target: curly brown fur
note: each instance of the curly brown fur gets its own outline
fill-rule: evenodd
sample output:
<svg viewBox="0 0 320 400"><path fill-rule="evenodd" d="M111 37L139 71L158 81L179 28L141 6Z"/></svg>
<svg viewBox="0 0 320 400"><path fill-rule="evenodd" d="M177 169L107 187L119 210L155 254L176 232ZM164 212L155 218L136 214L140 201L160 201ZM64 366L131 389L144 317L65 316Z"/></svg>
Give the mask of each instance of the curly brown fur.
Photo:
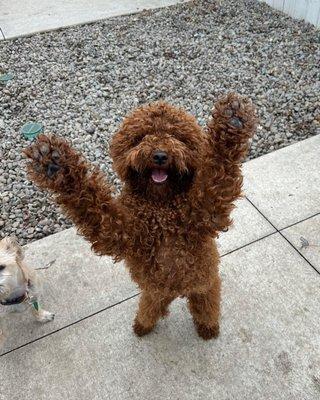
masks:
<svg viewBox="0 0 320 400"><path fill-rule="evenodd" d="M52 191L56 196L56 200L75 223L84 237L91 242L94 250L101 255L111 255L117 260L124 259L134 281L138 283L142 291L139 309L134 325L134 332L140 336L150 332L160 317L166 315L168 306L173 299L180 296L187 296L198 334L205 339L216 337L219 331L220 282L218 275L219 256L213 238L231 225L230 213L234 207L234 202L241 194L241 161L247 152L249 139L255 132L256 119L254 110L250 102L233 93L219 100L215 105L212 117L206 130L202 130L194 118L182 110L161 102L139 108L125 119L120 129L114 136L110 149L115 169L124 184L122 192L118 197L114 197L110 187L98 169L91 166L63 140L55 137L40 136L36 143L24 151L31 161L28 166L29 176L41 188Z"/></svg>
<svg viewBox="0 0 320 400"><path fill-rule="evenodd" d="M215 280L211 283L211 287L202 293L193 293L188 296L189 308L194 320L195 325L199 336L206 340L213 338L218 336L219 332L219 323L218 323L220 312L220 279L218 275Z"/></svg>
<svg viewBox="0 0 320 400"><path fill-rule="evenodd" d="M139 336L143 336L148 333L151 332L159 319L168 315L168 307L175 298L171 296L165 297L161 297L158 293L148 292L144 290L141 295L139 306L139 310L135 319L133 327L135 333Z"/></svg>

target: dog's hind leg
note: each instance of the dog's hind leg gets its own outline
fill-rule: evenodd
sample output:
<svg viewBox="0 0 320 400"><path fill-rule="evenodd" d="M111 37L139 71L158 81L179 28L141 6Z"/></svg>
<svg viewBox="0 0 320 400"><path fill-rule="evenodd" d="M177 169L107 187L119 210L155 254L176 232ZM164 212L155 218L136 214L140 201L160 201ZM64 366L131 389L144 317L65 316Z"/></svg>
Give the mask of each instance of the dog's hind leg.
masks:
<svg viewBox="0 0 320 400"><path fill-rule="evenodd" d="M161 317L165 317L168 313L168 308L169 304L173 301L174 297L164 297L161 295L144 291L143 291L140 299L138 312L134 322L133 329L137 336L143 336L151 332L155 326L157 322Z"/></svg>
<svg viewBox="0 0 320 400"><path fill-rule="evenodd" d="M193 293L188 296L189 308L192 315L198 333L204 340L208 340L217 337L219 334L219 327L220 305L220 279L218 276L215 281L208 291L203 293Z"/></svg>

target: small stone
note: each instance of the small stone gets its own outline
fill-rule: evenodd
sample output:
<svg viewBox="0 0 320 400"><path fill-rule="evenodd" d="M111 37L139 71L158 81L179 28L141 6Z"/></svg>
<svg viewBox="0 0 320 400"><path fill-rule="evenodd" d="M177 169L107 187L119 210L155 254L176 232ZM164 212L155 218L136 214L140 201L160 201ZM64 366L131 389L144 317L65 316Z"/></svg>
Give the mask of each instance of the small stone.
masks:
<svg viewBox="0 0 320 400"><path fill-rule="evenodd" d="M96 128L94 127L96 126L91 125L87 127L86 128L86 132L92 135L93 134L94 134Z"/></svg>

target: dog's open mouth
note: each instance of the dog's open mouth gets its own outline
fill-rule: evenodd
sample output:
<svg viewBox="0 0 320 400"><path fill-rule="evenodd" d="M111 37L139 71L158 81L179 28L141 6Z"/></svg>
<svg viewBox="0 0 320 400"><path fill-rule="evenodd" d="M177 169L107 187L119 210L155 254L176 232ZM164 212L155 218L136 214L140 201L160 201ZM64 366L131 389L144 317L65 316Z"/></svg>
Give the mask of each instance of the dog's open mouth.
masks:
<svg viewBox="0 0 320 400"><path fill-rule="evenodd" d="M194 175L194 171L190 169L186 172L180 172L175 166L165 167L160 167L152 166L141 171L131 168L128 169L127 179L132 189L137 193L145 195L155 195L158 199L161 194L164 198L168 199L170 195L176 195L188 191L193 181Z"/></svg>
<svg viewBox="0 0 320 400"><path fill-rule="evenodd" d="M151 170L151 177L153 181L153 182L158 183L163 183L167 180L168 176L168 174L166 170L165 169L155 168Z"/></svg>

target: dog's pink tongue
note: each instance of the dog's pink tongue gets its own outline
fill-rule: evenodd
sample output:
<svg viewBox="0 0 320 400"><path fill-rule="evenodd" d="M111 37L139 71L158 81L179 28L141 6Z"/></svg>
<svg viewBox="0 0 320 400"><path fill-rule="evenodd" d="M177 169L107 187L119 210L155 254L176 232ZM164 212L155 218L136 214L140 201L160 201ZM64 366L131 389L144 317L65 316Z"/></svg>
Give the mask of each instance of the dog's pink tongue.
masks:
<svg viewBox="0 0 320 400"><path fill-rule="evenodd" d="M168 175L165 170L159 169L153 169L151 174L153 181L157 183L161 183L165 181L167 179Z"/></svg>

